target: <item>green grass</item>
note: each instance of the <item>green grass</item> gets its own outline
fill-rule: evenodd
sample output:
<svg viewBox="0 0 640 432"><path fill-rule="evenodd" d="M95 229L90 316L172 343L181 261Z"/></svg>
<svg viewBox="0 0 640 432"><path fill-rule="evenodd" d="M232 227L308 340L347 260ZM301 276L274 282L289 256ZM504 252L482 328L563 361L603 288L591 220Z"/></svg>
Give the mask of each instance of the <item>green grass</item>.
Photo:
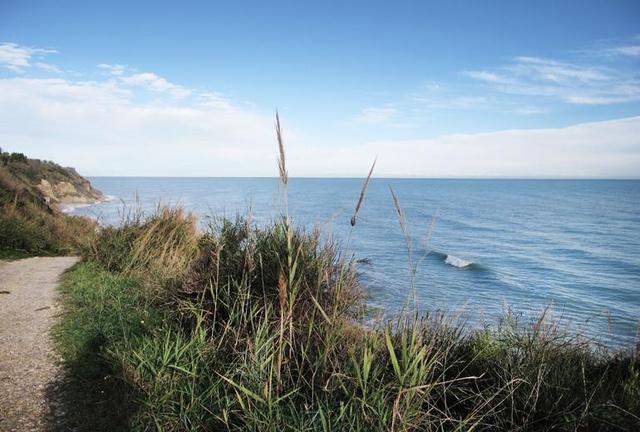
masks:
<svg viewBox="0 0 640 432"><path fill-rule="evenodd" d="M106 272L93 263L84 263L74 267L65 277L60 289L60 300L64 307L62 318L53 331L55 344L62 361L64 373L55 394L67 415L65 427L85 431L106 431L129 430L129 419L136 413L138 396L136 389L129 386L123 378L125 365L119 363L113 353L126 347L132 349L140 338L149 337L163 323L164 313L143 297L139 281Z"/></svg>

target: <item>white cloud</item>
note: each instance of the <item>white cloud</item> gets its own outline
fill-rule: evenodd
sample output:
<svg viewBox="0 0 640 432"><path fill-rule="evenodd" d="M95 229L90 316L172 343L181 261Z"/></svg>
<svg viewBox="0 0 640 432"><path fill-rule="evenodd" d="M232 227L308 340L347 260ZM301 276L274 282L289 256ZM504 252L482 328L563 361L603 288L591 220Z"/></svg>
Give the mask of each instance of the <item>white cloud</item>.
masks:
<svg viewBox="0 0 640 432"><path fill-rule="evenodd" d="M11 150L77 167L85 175L276 176L273 118L237 108L216 92L202 99L222 100L222 109L212 109L208 106L182 107L132 103L129 89L123 88L117 80L102 82L73 82L62 79L0 78L0 115L4 121L0 139ZM480 134L451 135L425 140L371 142L328 148L322 144L303 143L293 134L286 134L288 165L292 176L363 176L369 161L379 154L376 176L472 177L640 177L640 117L621 120L583 124L557 129L515 130Z"/></svg>
<svg viewBox="0 0 640 432"><path fill-rule="evenodd" d="M176 98L183 98L190 95L192 91L181 86L173 84L153 73L146 72L144 73L139 73L128 76L121 76L119 77L122 82L129 85L143 87L156 92L167 92Z"/></svg>
<svg viewBox="0 0 640 432"><path fill-rule="evenodd" d="M463 74L471 78L492 83L502 83L508 80L503 76L485 71L464 71Z"/></svg>
<svg viewBox="0 0 640 432"><path fill-rule="evenodd" d="M110 74L115 76L119 76L124 74L126 71L130 71L132 69L127 66L118 64L105 64L103 63L98 65L98 68L105 70Z"/></svg>
<svg viewBox="0 0 640 432"><path fill-rule="evenodd" d="M31 67L31 59L35 56L41 57L47 54L56 53L56 50L38 49L20 46L14 43L2 43L0 46L0 65L17 73L23 73L25 68Z"/></svg>
<svg viewBox="0 0 640 432"><path fill-rule="evenodd" d="M194 176L270 175L277 173L272 158L276 149L273 137L273 118L236 108L228 111L197 107L159 106L152 103L135 103L131 101L132 90L124 87L117 80L77 82L61 79L20 78L0 79L0 116L3 120L3 126L0 130L0 140L7 149L23 152L33 157L54 160L64 165L74 166L85 175L171 175Z"/></svg>
<svg viewBox="0 0 640 432"><path fill-rule="evenodd" d="M576 51L579 53L609 61L614 61L619 58L627 57L632 59L640 56L640 45L635 41L640 40L639 36L632 39L631 44L627 44L594 49L582 50Z"/></svg>
<svg viewBox="0 0 640 432"><path fill-rule="evenodd" d="M432 83L421 87L418 92L409 95L408 100L419 105L409 108L411 112L418 113L436 110L447 110L451 109L460 110L469 110L495 108L494 101L485 96L477 95L462 95L454 89L448 86L441 84ZM478 79L485 78L491 81L498 82L499 78L482 72L477 75ZM472 74L475 78L476 74L472 72L463 72L463 75Z"/></svg>
<svg viewBox="0 0 640 432"><path fill-rule="evenodd" d="M578 65L535 57L517 57L514 65L506 67L506 70L511 71L517 75L523 76L533 80L547 81L558 84L570 84L576 80L583 83L610 81L612 78L600 67Z"/></svg>
<svg viewBox="0 0 640 432"><path fill-rule="evenodd" d="M239 106L221 92L189 90L150 72L138 72L129 66L102 64L97 67L106 72L97 81L76 81L66 78L37 79L25 76L0 79L0 116L3 120L0 142L10 150L76 167L85 175L264 176L276 176L273 118ZM640 117L613 121L582 124L558 129L512 130L481 134L449 135L434 139L368 142L353 145L354 137L339 137L331 146L302 139L293 132L286 132L288 163L291 175L320 176L363 176L374 156L379 155L376 176L467 177L640 177ZM575 104L606 104L640 100L640 81L637 76L588 65L576 65L532 57L521 57L496 71L470 71L465 74L503 93L544 96ZM469 109L495 107L494 97L465 95L440 84L429 83L416 95L408 95L404 103L423 106ZM0 65L21 71L32 66L55 74L57 67L33 59L52 51L22 48L14 44L4 44L0 50ZM411 106L399 103L366 108L351 119L358 123L398 126L400 113L410 112ZM177 98L195 97L180 101L143 102L136 95L144 89L170 95ZM530 115L545 112L535 101L513 111L519 114Z"/></svg>
<svg viewBox="0 0 640 432"><path fill-rule="evenodd" d="M633 46L624 46L607 49L603 50L602 52L607 55L618 55L634 57L640 57L640 45Z"/></svg>
<svg viewBox="0 0 640 432"><path fill-rule="evenodd" d="M378 124L387 123L394 119L397 114L397 109L393 107L386 107L380 108L370 107L362 110L361 113L353 117L353 120L360 123L371 124Z"/></svg>
<svg viewBox="0 0 640 432"><path fill-rule="evenodd" d="M515 110L516 113L523 115L535 115L546 114L550 111L541 108L529 107L523 107Z"/></svg>
<svg viewBox="0 0 640 432"><path fill-rule="evenodd" d="M506 94L551 98L571 104L588 105L606 105L640 101L640 75L639 70L608 67L588 64L577 64L536 57L521 56L514 59L510 64L500 67L497 72L479 71L465 71L464 75L487 84L497 91Z"/></svg>
<svg viewBox="0 0 640 432"><path fill-rule="evenodd" d="M200 106L229 111L233 110L233 108L230 100L220 93L216 92L206 92L198 94L197 98L198 100L197 104Z"/></svg>
<svg viewBox="0 0 640 432"><path fill-rule="evenodd" d="M449 135L434 139L422 140L371 142L327 152L320 148L308 149L295 149L288 152L292 174L299 172L308 175L366 175L366 164L354 161L367 161L377 154L376 176L459 177L499 177L510 178L527 177L560 178L625 177L640 178L640 117L619 120L580 124L564 128L523 130L511 130L479 134Z"/></svg>
<svg viewBox="0 0 640 432"><path fill-rule="evenodd" d="M61 69L54 65L46 63L40 62L34 64L37 68L38 68L47 72L58 74L62 74L63 72Z"/></svg>

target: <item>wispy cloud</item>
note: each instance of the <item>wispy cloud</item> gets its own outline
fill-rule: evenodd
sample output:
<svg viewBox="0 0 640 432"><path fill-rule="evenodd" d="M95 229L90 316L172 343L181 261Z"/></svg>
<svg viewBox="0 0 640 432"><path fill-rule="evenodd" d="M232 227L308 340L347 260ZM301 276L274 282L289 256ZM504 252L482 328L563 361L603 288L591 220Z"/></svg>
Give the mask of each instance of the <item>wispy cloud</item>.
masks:
<svg viewBox="0 0 640 432"><path fill-rule="evenodd" d="M147 72L139 73L128 76L120 76L119 78L123 83L134 86L139 86L155 92L167 92L176 98L183 98L189 96L192 92L192 90L183 87L169 82L165 79L153 73Z"/></svg>
<svg viewBox="0 0 640 432"><path fill-rule="evenodd" d="M103 63L98 65L98 68L102 69L106 71L111 75L118 76L122 76L125 72L133 70L129 67L124 65L116 64L107 64Z"/></svg>
<svg viewBox="0 0 640 432"><path fill-rule="evenodd" d="M640 57L640 45L631 45L627 46L623 46L599 50L598 53L600 54L612 56L623 56L636 57Z"/></svg>
<svg viewBox="0 0 640 432"><path fill-rule="evenodd" d="M485 71L464 71L463 74L471 78L492 83L505 83L509 79L506 77L498 74Z"/></svg>
<svg viewBox="0 0 640 432"><path fill-rule="evenodd" d="M509 63L500 67L495 70L465 71L463 75L486 84L498 92L508 94L552 98L571 104L586 105L600 105L615 104L640 101L640 72L634 69L630 69L609 65L605 67L588 63L573 63L538 57L520 56L515 58Z"/></svg>
<svg viewBox="0 0 640 432"><path fill-rule="evenodd" d="M371 107L365 108L357 115L353 117L353 120L360 123L369 124L382 124L391 122L395 118L398 113L397 108L390 106L386 107Z"/></svg>
<svg viewBox="0 0 640 432"><path fill-rule="evenodd" d="M47 72L58 74L61 74L65 72L55 65L41 62L39 62L34 64L34 66L38 68Z"/></svg>
<svg viewBox="0 0 640 432"><path fill-rule="evenodd" d="M486 108L491 105L491 101L486 96L462 96L444 92L439 92L436 94L423 92L411 95L409 99L419 105L418 107L414 107L413 110L432 109L471 109Z"/></svg>
<svg viewBox="0 0 640 432"><path fill-rule="evenodd" d="M42 49L20 46L14 43L2 43L0 46L0 65L17 73L23 73L25 69L31 67L31 61L33 57L43 57L44 55L56 53L58 51L47 49Z"/></svg>
<svg viewBox="0 0 640 432"><path fill-rule="evenodd" d="M522 56L515 59L515 64L505 67L505 69L517 76L525 77L534 80L559 84L567 84L574 83L576 80L581 83L604 82L610 81L613 78L602 68L589 65L579 65L542 58Z"/></svg>
<svg viewBox="0 0 640 432"><path fill-rule="evenodd" d="M197 103L199 106L217 109L225 111L231 111L234 109L232 105L230 100L222 94L217 92L207 92L198 94L197 99Z"/></svg>
<svg viewBox="0 0 640 432"><path fill-rule="evenodd" d="M106 72L107 74L116 78L122 83L129 86L141 87L154 92L167 93L178 99L184 98L192 94L193 90L184 87L170 82L154 73L148 72L139 72L130 66L119 64L110 64L102 63L97 65L98 68Z"/></svg>
<svg viewBox="0 0 640 432"><path fill-rule="evenodd" d="M536 115L547 114L549 111L545 109L533 107L521 107L523 108L518 108L514 111L518 114L525 115Z"/></svg>

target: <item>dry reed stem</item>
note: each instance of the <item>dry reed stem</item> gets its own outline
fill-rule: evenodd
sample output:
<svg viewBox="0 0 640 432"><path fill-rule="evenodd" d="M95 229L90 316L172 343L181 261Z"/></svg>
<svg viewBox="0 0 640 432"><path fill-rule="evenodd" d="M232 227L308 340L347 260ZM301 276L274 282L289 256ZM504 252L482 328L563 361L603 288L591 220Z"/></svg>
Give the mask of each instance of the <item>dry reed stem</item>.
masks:
<svg viewBox="0 0 640 432"><path fill-rule="evenodd" d="M367 187L373 172L375 166L377 161L377 156L373 163L366 179L365 180L354 214L351 219L351 226L355 226L357 219L357 215L365 196Z"/></svg>
<svg viewBox="0 0 640 432"><path fill-rule="evenodd" d="M391 193L394 206L395 207L398 214L398 218L401 228L403 235L406 235L406 219L404 211L401 206L398 200L396 195L390 185L389 188Z"/></svg>
<svg viewBox="0 0 640 432"><path fill-rule="evenodd" d="M285 186L288 184L288 174L286 170L286 163L285 152L281 128L278 111L276 111L276 130L279 149L279 156L278 163L279 175L280 179Z"/></svg>
<svg viewBox="0 0 640 432"><path fill-rule="evenodd" d="M280 394L281 373L282 365L282 352L284 340L284 323L285 319L284 314L285 308L287 304L287 288L285 279L282 273L280 273L279 276L278 286L279 290L280 310L280 330L278 350L277 363L277 377L276 396Z"/></svg>
<svg viewBox="0 0 640 432"><path fill-rule="evenodd" d="M432 217L430 225L428 230L427 235L422 245L424 249L429 244L432 237L433 231L435 226L439 211L439 207L438 209L437 207Z"/></svg>

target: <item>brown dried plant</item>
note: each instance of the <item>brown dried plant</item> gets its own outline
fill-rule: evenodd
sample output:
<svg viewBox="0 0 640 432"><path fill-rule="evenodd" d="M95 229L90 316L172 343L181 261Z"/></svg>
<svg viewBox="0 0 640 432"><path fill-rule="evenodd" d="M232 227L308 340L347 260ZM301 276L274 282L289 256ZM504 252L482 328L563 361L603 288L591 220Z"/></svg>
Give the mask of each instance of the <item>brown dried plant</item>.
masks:
<svg viewBox="0 0 640 432"><path fill-rule="evenodd" d="M351 226L355 226L357 221L357 216L366 193L367 188L375 166L377 161L377 156L373 163L366 179L365 180L354 214L351 219Z"/></svg>
<svg viewBox="0 0 640 432"><path fill-rule="evenodd" d="M279 149L279 157L278 161L279 175L281 181L286 187L288 183L288 174L286 168L286 162L284 145L278 111L276 111L276 130Z"/></svg>

